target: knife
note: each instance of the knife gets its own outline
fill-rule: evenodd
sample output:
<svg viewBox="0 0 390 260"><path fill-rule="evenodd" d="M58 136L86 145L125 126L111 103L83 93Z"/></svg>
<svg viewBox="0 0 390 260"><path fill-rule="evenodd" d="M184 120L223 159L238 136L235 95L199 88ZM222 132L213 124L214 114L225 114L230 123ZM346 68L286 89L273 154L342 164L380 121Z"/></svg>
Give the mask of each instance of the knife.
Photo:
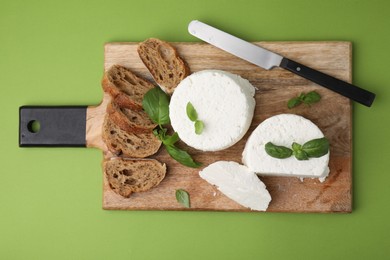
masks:
<svg viewBox="0 0 390 260"><path fill-rule="evenodd" d="M243 40L197 20L194 20L189 23L188 30L190 34L202 40L223 50L265 69L269 70L275 67L280 67L307 79L313 82L364 105L370 108L375 98L375 94L366 90L333 77L294 61L266 49Z"/></svg>

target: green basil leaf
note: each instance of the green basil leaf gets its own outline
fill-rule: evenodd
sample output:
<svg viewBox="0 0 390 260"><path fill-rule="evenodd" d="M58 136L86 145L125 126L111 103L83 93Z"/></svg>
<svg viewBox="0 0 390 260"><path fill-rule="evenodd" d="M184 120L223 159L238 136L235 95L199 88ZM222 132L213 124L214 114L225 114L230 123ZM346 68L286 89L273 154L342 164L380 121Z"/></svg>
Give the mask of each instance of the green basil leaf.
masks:
<svg viewBox="0 0 390 260"><path fill-rule="evenodd" d="M177 132L174 132L172 136L166 135L164 139L161 141L166 145L173 145L179 140L179 136Z"/></svg>
<svg viewBox="0 0 390 260"><path fill-rule="evenodd" d="M288 108L291 109L301 104L302 102L300 98L299 97L295 97L295 98L290 99L287 104Z"/></svg>
<svg viewBox="0 0 390 260"><path fill-rule="evenodd" d="M304 103L309 105L317 102L320 101L321 97L316 91L310 91L312 92L308 92L302 99L302 103L303 101Z"/></svg>
<svg viewBox="0 0 390 260"><path fill-rule="evenodd" d="M144 95L142 103L143 108L153 122L158 124L161 126L170 123L169 114L169 96L158 87L154 87L156 88L151 89Z"/></svg>
<svg viewBox="0 0 390 260"><path fill-rule="evenodd" d="M295 142L293 142L292 147L292 148L294 152L302 149L300 148L303 147L299 144Z"/></svg>
<svg viewBox="0 0 390 260"><path fill-rule="evenodd" d="M302 102L308 105L315 103L319 101L320 101L321 97L316 91L311 91L306 94L305 93L301 93L298 97L295 97L289 100L287 104L288 108L290 109L295 107L301 104Z"/></svg>
<svg viewBox="0 0 390 260"><path fill-rule="evenodd" d="M309 141L302 145L302 150L310 157L315 157L317 158L322 156L328 153L329 149L329 141L324 137L322 138L314 139Z"/></svg>
<svg viewBox="0 0 390 260"><path fill-rule="evenodd" d="M196 168L200 167L202 165L199 163L194 161L190 155L185 151L178 148L173 145L165 145L165 147L170 156L177 161L182 164L189 167Z"/></svg>
<svg viewBox="0 0 390 260"><path fill-rule="evenodd" d="M191 102L188 102L186 108L186 112L189 119L194 122L197 120L198 116L196 111Z"/></svg>
<svg viewBox="0 0 390 260"><path fill-rule="evenodd" d="M294 151L293 153L296 158L296 159L301 160L308 160L309 158L307 154L302 150L296 150L298 151Z"/></svg>
<svg viewBox="0 0 390 260"><path fill-rule="evenodd" d="M171 157L180 163L187 166L195 168L196 168L202 165L201 164L197 162L195 162L187 152L180 149L174 146L174 145L178 140L179 142L179 136L177 132L174 132L171 136L166 134L168 129L164 128L160 128L158 129L154 129L153 132L156 137L160 139L159 140L163 142L164 146Z"/></svg>
<svg viewBox="0 0 390 260"><path fill-rule="evenodd" d="M188 192L182 189L178 189L175 194L176 198L176 200L184 206L184 207L189 208L190 208L190 198Z"/></svg>
<svg viewBox="0 0 390 260"><path fill-rule="evenodd" d="M273 143L269 142L265 145L265 150L267 154L275 158L283 159L286 158L290 157L292 155L293 151L287 147L274 145Z"/></svg>
<svg viewBox="0 0 390 260"><path fill-rule="evenodd" d="M199 135L203 132L204 126L203 122L199 120L196 120L194 125L195 127L195 132L198 136Z"/></svg>

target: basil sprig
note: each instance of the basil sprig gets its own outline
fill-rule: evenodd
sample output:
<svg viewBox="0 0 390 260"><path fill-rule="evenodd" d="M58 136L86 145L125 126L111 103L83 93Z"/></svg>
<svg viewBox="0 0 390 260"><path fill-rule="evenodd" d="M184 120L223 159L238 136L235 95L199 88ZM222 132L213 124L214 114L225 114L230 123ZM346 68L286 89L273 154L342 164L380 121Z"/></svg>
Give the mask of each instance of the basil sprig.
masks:
<svg viewBox="0 0 390 260"><path fill-rule="evenodd" d="M144 96L142 104L145 111L153 122L158 124L157 128L153 130L154 135L162 142L169 155L174 159L180 163L186 166L196 168L201 166L201 163L195 162L192 158L187 152L176 147L175 144L179 139L179 135L175 132L171 135L167 134L168 129L162 126L170 123L169 114L169 96L158 87L155 87L147 92Z"/></svg>
<svg viewBox="0 0 390 260"><path fill-rule="evenodd" d="M184 207L189 208L190 208L190 198L188 192L182 189L178 189L175 194L176 196L176 200L184 206Z"/></svg>
<svg viewBox="0 0 390 260"><path fill-rule="evenodd" d="M167 141L163 139L162 141L169 155L174 159L180 163L186 166L194 168L197 168L201 166L201 163L194 161L190 154L189 155L186 151L182 150L175 146L175 143L169 144L167 144ZM172 136L165 135L167 136L169 140L172 140ZM178 133L174 133L174 135ZM176 141L178 141L178 137Z"/></svg>
<svg viewBox="0 0 390 260"><path fill-rule="evenodd" d="M204 123L200 120L198 120L198 116L197 112L193 106L191 102L188 102L186 108L186 112L189 119L193 122L194 122L195 132L198 136L199 135L203 132L204 127Z"/></svg>
<svg viewBox="0 0 390 260"><path fill-rule="evenodd" d="M276 145L271 142L266 143L265 148L266 153L272 157L281 159L288 158L293 155L299 160L307 160L310 158L318 158L328 153L329 149L329 141L324 137L322 138L314 139L307 142L302 145L295 142L292 143L291 149L287 147L281 146Z"/></svg>
<svg viewBox="0 0 390 260"><path fill-rule="evenodd" d="M307 105L311 105L312 104L320 101L321 97L316 91L312 91L305 94L306 93L302 93L297 97L295 97L289 100L287 104L288 108L290 109L295 107L303 103Z"/></svg>

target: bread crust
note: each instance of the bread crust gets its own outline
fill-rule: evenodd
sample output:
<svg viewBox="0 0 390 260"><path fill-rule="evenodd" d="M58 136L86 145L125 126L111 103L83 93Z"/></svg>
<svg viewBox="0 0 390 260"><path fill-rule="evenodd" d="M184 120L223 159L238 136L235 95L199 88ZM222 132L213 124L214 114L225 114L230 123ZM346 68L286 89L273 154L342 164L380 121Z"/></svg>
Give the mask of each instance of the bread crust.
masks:
<svg viewBox="0 0 390 260"><path fill-rule="evenodd" d="M157 125L151 121L146 113L142 110L134 110L127 108L120 107L113 99L107 106L107 110L106 111L112 121L122 129L130 134L133 133L147 133L152 131Z"/></svg>
<svg viewBox="0 0 390 260"><path fill-rule="evenodd" d="M161 145L161 141L154 135L152 131L144 133L129 133L123 130L112 121L109 115L106 115L103 125L103 130L102 137L108 148L112 153L118 156L137 158L144 158L152 155L157 152Z"/></svg>
<svg viewBox="0 0 390 260"><path fill-rule="evenodd" d="M106 178L111 189L116 193L126 198L130 197L133 192L144 192L149 190L161 183L161 181L165 178L166 172L166 165L154 159L138 159L138 160L116 157L103 161L103 167Z"/></svg>
<svg viewBox="0 0 390 260"><path fill-rule="evenodd" d="M102 80L102 84L103 90L111 95L121 107L129 108L135 110L142 110L142 101L143 97L146 92L154 87L153 83L149 82L148 80L144 79L137 75L129 69L125 67L118 65L113 65L109 70L105 72Z"/></svg>
<svg viewBox="0 0 390 260"><path fill-rule="evenodd" d="M172 94L179 83L186 77L191 73L189 67L183 59L179 55L176 49L170 44L166 42L159 39L154 38L150 38L139 44L137 51L142 61L152 75L154 79L163 90L168 94Z"/></svg>
<svg viewBox="0 0 390 260"><path fill-rule="evenodd" d="M105 72L101 83L104 91L110 94L112 100L107 106L102 135L104 141L111 152L117 156L103 161L103 167L106 179L111 189L116 193L127 198L134 192L145 192L160 184L166 174L166 165L154 159L133 159L147 157L156 153L161 145L161 141L151 131L158 125L151 121L149 117L142 108L142 100L146 92L153 88L154 84L136 74L129 69L119 65L114 65ZM179 83L190 74L190 70L185 61L181 59L176 49L168 43L154 38L145 41L138 46L138 54L158 85L168 94L172 94ZM132 159L124 157L132 157Z"/></svg>

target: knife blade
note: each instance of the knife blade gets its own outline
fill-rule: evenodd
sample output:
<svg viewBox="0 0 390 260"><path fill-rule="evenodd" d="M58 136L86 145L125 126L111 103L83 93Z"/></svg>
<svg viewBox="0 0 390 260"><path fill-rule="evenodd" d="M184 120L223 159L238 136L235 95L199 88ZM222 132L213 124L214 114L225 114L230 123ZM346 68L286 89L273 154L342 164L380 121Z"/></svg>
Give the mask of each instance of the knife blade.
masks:
<svg viewBox="0 0 390 260"><path fill-rule="evenodd" d="M371 92L331 76L311 68L275 53L259 46L243 40L211 26L197 20L194 20L189 23L188 30L190 34L200 39L225 51L263 68L269 70L275 67L280 67L307 79L315 83L353 100L368 107L371 106L375 98L375 94Z"/></svg>

